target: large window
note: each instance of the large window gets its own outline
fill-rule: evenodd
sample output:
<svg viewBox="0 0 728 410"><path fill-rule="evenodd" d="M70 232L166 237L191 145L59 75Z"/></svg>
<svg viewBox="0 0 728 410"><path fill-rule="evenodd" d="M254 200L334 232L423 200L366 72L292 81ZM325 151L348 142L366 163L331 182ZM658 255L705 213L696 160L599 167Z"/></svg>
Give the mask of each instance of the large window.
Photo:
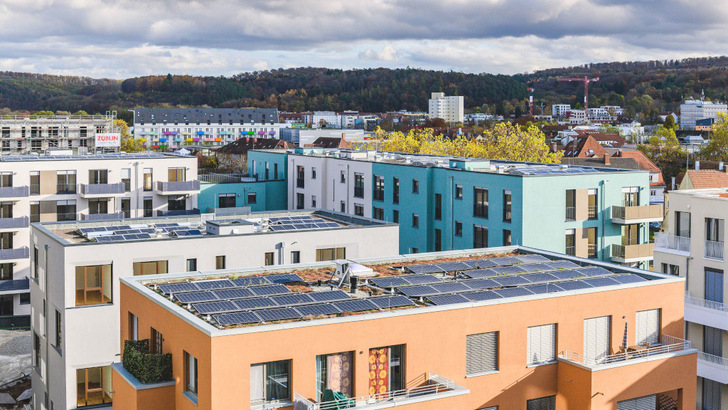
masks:
<svg viewBox="0 0 728 410"><path fill-rule="evenodd" d="M131 191L131 169L129 168L123 168L121 171L121 181L124 185L125 189L125 193Z"/></svg>
<svg viewBox="0 0 728 410"><path fill-rule="evenodd" d="M488 247L488 228L484 226L474 225L473 228L474 232L473 241L473 248L484 248Z"/></svg>
<svg viewBox="0 0 728 410"><path fill-rule="evenodd" d="M111 368L109 365L104 367L96 367L76 370L77 376L76 384L77 388L77 407L82 407L93 406L112 403Z"/></svg>
<svg viewBox="0 0 728 410"><path fill-rule="evenodd" d="M597 258L597 228L596 227L592 228L587 228L587 254L588 258Z"/></svg>
<svg viewBox="0 0 728 410"><path fill-rule="evenodd" d="M373 207L373 218L379 220L384 220L384 209L379 207Z"/></svg>
<svg viewBox="0 0 728 410"><path fill-rule="evenodd" d="M369 394L379 394L405 389L404 359L405 345L397 345L370 349L369 352L369 358L368 362L370 363Z"/></svg>
<svg viewBox="0 0 728 410"><path fill-rule="evenodd" d="M278 361L251 365L250 388L251 406L290 401L290 384L291 360Z"/></svg>
<svg viewBox="0 0 728 410"><path fill-rule="evenodd" d="M274 265L274 252L266 252L264 255L264 265L266 266L270 266Z"/></svg>
<svg viewBox="0 0 728 410"><path fill-rule="evenodd" d="M168 181L171 182L182 182L186 180L185 169L186 168L180 167L176 168L168 168Z"/></svg>
<svg viewBox="0 0 728 410"><path fill-rule="evenodd" d="M478 334L467 335L466 340L466 376L473 376L486 373L495 372L499 370L498 361L498 332L490 332Z"/></svg>
<svg viewBox="0 0 728 410"><path fill-rule="evenodd" d="M455 199L463 199L463 186L459 184L455 186Z"/></svg>
<svg viewBox="0 0 728 410"><path fill-rule="evenodd" d="M13 279L14 269L14 264L12 263L4 263L0 264L0 280L11 280Z"/></svg>
<svg viewBox="0 0 728 410"><path fill-rule="evenodd" d="M131 199L129 198L121 198L121 210L123 214L124 218L130 218L131 216Z"/></svg>
<svg viewBox="0 0 728 410"><path fill-rule="evenodd" d="M138 317L132 313L128 311L128 336L129 340L138 340Z"/></svg>
<svg viewBox="0 0 728 410"><path fill-rule="evenodd" d="M296 196L296 209L304 209L305 207L305 195L302 193L297 193Z"/></svg>
<svg viewBox="0 0 728 410"><path fill-rule="evenodd" d="M545 397L527 400L527 405L526 410L556 410L556 399L555 401L556 396L549 396Z"/></svg>
<svg viewBox="0 0 728 410"><path fill-rule="evenodd" d="M155 354L163 354L163 343L164 339L162 333L158 331L154 328L150 328L150 353Z"/></svg>
<svg viewBox="0 0 728 410"><path fill-rule="evenodd" d="M638 311L636 314L636 330L635 341L637 345L648 343L653 345L660 342L660 317L661 309L651 309L653 310Z"/></svg>
<svg viewBox="0 0 728 410"><path fill-rule="evenodd" d="M510 246L512 243L512 237L511 230L506 230L505 228L503 231L503 246Z"/></svg>
<svg viewBox="0 0 728 410"><path fill-rule="evenodd" d="M400 185L399 178L395 177L393 179L393 203L398 205L399 201L399 191Z"/></svg>
<svg viewBox="0 0 728 410"><path fill-rule="evenodd" d="M152 168L144 168L143 171L143 190L146 191L152 191L153 189L153 175Z"/></svg>
<svg viewBox="0 0 728 410"><path fill-rule="evenodd" d="M354 197L359 198L363 198L364 196L364 175L360 173L355 173L354 184Z"/></svg>
<svg viewBox="0 0 728 410"><path fill-rule="evenodd" d="M196 399L198 392L198 372L197 359L186 351L184 351L184 363L185 367L184 372L184 379L185 393L193 395Z"/></svg>
<svg viewBox="0 0 728 410"><path fill-rule="evenodd" d="M218 194L218 208L231 208L235 207L236 203L236 194L234 193L225 193L221 194Z"/></svg>
<svg viewBox="0 0 728 410"><path fill-rule="evenodd" d="M143 216L146 217L152 217L153 215L153 198L149 197L144 197L143 202Z"/></svg>
<svg viewBox="0 0 728 410"><path fill-rule="evenodd" d="M357 216L364 216L364 206L361 204L354 204L354 214Z"/></svg>
<svg viewBox="0 0 728 410"><path fill-rule="evenodd" d="M484 188L480 188L476 187L474 190L474 209L473 214L475 217L479 217L488 218L488 190Z"/></svg>
<svg viewBox="0 0 728 410"><path fill-rule="evenodd" d="M305 172L304 167L300 165L296 167L296 184L297 188L304 188L305 186Z"/></svg>
<svg viewBox="0 0 728 410"><path fill-rule="evenodd" d="M512 212L512 196L511 191L504 191L503 196L503 221L507 222L511 222Z"/></svg>
<svg viewBox="0 0 728 410"><path fill-rule="evenodd" d="M164 260L154 261L137 262L133 263L133 273L135 276L142 275L148 275L161 274L168 273L168 261Z"/></svg>
<svg viewBox="0 0 728 410"><path fill-rule="evenodd" d="M92 266L80 266L76 267L76 306L109 303L112 301L112 265L94 265Z"/></svg>
<svg viewBox="0 0 728 410"><path fill-rule="evenodd" d="M97 170L89 170L89 184L108 184L108 170L104 169L99 169Z"/></svg>
<svg viewBox="0 0 728 410"><path fill-rule="evenodd" d="M58 200L57 203L56 213L57 221L72 221L76 220L76 200Z"/></svg>
<svg viewBox="0 0 728 410"><path fill-rule="evenodd" d="M565 220L567 221L574 221L576 218L576 190L566 190L566 197Z"/></svg>
<svg viewBox="0 0 728 410"><path fill-rule="evenodd" d="M527 351L527 365L534 365L556 361L556 324L545 324L547 325L534 326L528 328Z"/></svg>
<svg viewBox="0 0 728 410"><path fill-rule="evenodd" d="M417 194L419 193L419 181L415 179L413 179L412 182L412 193Z"/></svg>
<svg viewBox="0 0 728 410"><path fill-rule="evenodd" d="M374 175L374 187L373 198L374 200L383 201L384 199L384 177L380 175Z"/></svg>
<svg viewBox="0 0 728 410"><path fill-rule="evenodd" d="M317 401L323 401L324 391L328 389L337 392L343 393L348 397L353 397L354 373L354 352L343 352L334 354L318 355L316 359L316 393Z"/></svg>
<svg viewBox="0 0 728 410"><path fill-rule="evenodd" d="M13 218L13 203L11 202L0 202L0 218Z"/></svg>
<svg viewBox="0 0 728 410"><path fill-rule="evenodd" d="M316 261L326 261L340 259L346 259L346 247L340 247L338 248L332 248L316 249Z"/></svg>
<svg viewBox="0 0 728 410"><path fill-rule="evenodd" d="M31 171L30 174L30 195L39 195L40 193L40 172L38 171Z"/></svg>
<svg viewBox="0 0 728 410"><path fill-rule="evenodd" d="M221 256L216 256L215 260L216 264L216 269L225 269L226 267L226 256L224 255L219 255Z"/></svg>
<svg viewBox="0 0 728 410"><path fill-rule="evenodd" d="M415 228L419 228L419 215L413 213L412 216L412 227Z"/></svg>
<svg viewBox="0 0 728 410"><path fill-rule="evenodd" d="M102 198L100 199L89 199L88 203L89 209L89 214L108 214L108 199Z"/></svg>
<svg viewBox="0 0 728 410"><path fill-rule="evenodd" d="M10 316L14 315L13 295L0 295L0 316Z"/></svg>
<svg viewBox="0 0 728 410"><path fill-rule="evenodd" d="M441 229L436 229L434 230L435 236L435 251L439 251L438 252L442 250L442 233Z"/></svg>
<svg viewBox="0 0 728 410"><path fill-rule="evenodd" d="M576 253L576 245L575 247L576 238L575 229L569 229L565 231L565 254L574 256Z"/></svg>
<svg viewBox="0 0 728 410"><path fill-rule="evenodd" d="M57 194L63 194L76 193L76 171L57 171Z"/></svg>
<svg viewBox="0 0 728 410"><path fill-rule="evenodd" d="M675 211L676 226L676 230L675 232L677 236L690 238L691 229L690 225L691 221L691 216L689 212L683 212Z"/></svg>
<svg viewBox="0 0 728 410"><path fill-rule="evenodd" d="M598 219L597 206L597 189L588 189L588 219Z"/></svg>
<svg viewBox="0 0 728 410"><path fill-rule="evenodd" d="M437 220L441 220L442 218L442 195L440 194L435 194L435 212L434 219Z"/></svg>

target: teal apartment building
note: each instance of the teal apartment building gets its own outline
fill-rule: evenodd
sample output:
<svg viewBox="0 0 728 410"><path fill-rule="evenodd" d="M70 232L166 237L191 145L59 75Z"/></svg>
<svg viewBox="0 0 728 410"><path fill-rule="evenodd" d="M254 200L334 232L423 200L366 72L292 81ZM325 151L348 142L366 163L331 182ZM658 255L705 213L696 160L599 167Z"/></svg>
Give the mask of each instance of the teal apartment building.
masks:
<svg viewBox="0 0 728 410"><path fill-rule="evenodd" d="M290 150L250 151L249 156L249 173L260 176L272 168L287 175L287 209L321 208L398 223L400 227L400 253L413 253L511 245L523 245L562 253L643 267L649 267L654 244L649 243L649 222L662 221L663 211L661 205L649 205L649 172L637 170L530 163L340 149L298 148Z"/></svg>

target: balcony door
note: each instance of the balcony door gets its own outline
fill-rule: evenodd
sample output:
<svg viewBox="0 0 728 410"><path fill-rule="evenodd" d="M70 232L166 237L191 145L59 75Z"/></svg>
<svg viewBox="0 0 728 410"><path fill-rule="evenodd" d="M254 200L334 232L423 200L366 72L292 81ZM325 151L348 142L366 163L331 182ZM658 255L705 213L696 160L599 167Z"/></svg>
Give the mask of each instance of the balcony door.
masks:
<svg viewBox="0 0 728 410"><path fill-rule="evenodd" d="M623 197L623 203L625 207L635 206L639 206L639 187L628 187L622 189Z"/></svg>
<svg viewBox="0 0 728 410"><path fill-rule="evenodd" d="M610 328L611 316L604 316L584 320L584 358L587 363L599 363L605 359L609 355L610 347Z"/></svg>
<svg viewBox="0 0 728 410"><path fill-rule="evenodd" d="M708 326L704 326L704 338L703 351L708 354L713 355L718 357L722 357L722 330Z"/></svg>
<svg viewBox="0 0 728 410"><path fill-rule="evenodd" d="M640 224L631 224L622 226L622 245L634 245L639 244L639 230Z"/></svg>
<svg viewBox="0 0 728 410"><path fill-rule="evenodd" d="M103 169L101 170L89 170L89 184L108 184L108 170Z"/></svg>
<svg viewBox="0 0 728 410"><path fill-rule="evenodd" d="M723 271L713 269L705 268L705 299L711 301L719 303L723 303L724 285Z"/></svg>

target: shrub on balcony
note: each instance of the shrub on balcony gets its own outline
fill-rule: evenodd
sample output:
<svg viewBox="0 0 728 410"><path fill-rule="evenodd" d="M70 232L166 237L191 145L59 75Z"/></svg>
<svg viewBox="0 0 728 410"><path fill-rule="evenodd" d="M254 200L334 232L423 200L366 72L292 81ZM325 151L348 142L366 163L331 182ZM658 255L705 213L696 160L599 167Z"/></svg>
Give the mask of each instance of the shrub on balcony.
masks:
<svg viewBox="0 0 728 410"><path fill-rule="evenodd" d="M149 353L149 339L135 341L133 340L125 340L124 349L122 360L123 367L128 371L142 383L155 383L173 380L172 369L172 356L170 353L164 354L155 354Z"/></svg>

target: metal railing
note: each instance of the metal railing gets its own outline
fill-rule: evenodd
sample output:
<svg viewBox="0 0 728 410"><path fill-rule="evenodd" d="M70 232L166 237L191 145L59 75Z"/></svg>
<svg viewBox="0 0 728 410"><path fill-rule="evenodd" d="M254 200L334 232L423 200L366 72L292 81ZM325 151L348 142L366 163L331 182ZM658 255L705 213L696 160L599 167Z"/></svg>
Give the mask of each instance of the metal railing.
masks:
<svg viewBox="0 0 728 410"><path fill-rule="evenodd" d="M252 208L248 206L244 206L240 207L216 208L208 207L206 211L208 213L213 213L217 216L242 215L250 214L252 212Z"/></svg>
<svg viewBox="0 0 728 410"><path fill-rule="evenodd" d="M20 186L16 187L0 187L0 198L19 197L25 197L29 196L30 192L28 186Z"/></svg>
<svg viewBox="0 0 728 410"><path fill-rule="evenodd" d="M691 343L690 341L667 335L663 335L661 340L663 344L656 346L634 351L627 351L620 353L594 358L588 357L572 351L565 351L560 353L558 357L568 360L587 365L600 365L621 362L649 357L691 349Z"/></svg>
<svg viewBox="0 0 728 410"><path fill-rule="evenodd" d="M21 247L23 248L11 249L0 249L0 260L19 259L25 259L29 258L29 247Z"/></svg>
<svg viewBox="0 0 728 410"><path fill-rule="evenodd" d="M427 384L411 388L392 391L337 400L315 403L294 392L294 410L334 410L342 408L353 407L359 408L389 402L416 397L419 397L452 391L459 387L451 380L438 375L432 372L428 372L427 377Z"/></svg>
<svg viewBox="0 0 728 410"><path fill-rule="evenodd" d="M56 193L59 194L75 194L76 192L76 184L72 184L68 183L69 184L57 184L57 188Z"/></svg>
<svg viewBox="0 0 728 410"><path fill-rule="evenodd" d="M597 219L597 207L595 206L588 206L588 219Z"/></svg>
<svg viewBox="0 0 728 410"><path fill-rule="evenodd" d="M703 352L698 352L698 359L706 361L715 364L728 367L728 358L723 357L710 354Z"/></svg>
<svg viewBox="0 0 728 410"><path fill-rule="evenodd" d="M685 294L685 304L688 304L703 307L710 309L724 312L728 312L728 306L727 306L721 302L718 302L696 297L690 296L689 294Z"/></svg>
<svg viewBox="0 0 728 410"><path fill-rule="evenodd" d="M22 217L10 218L0 218L0 229L25 228L29 226L29 218L26 216Z"/></svg>
<svg viewBox="0 0 728 410"><path fill-rule="evenodd" d="M690 237L685 237L664 233L656 233L654 239L656 248L675 250L683 252L690 252Z"/></svg>
<svg viewBox="0 0 728 410"><path fill-rule="evenodd" d="M157 191L164 192L187 191L200 191L200 180L195 180L193 181L168 181L170 182L157 181Z"/></svg>
<svg viewBox="0 0 728 410"><path fill-rule="evenodd" d="M705 240L705 257L713 259L723 260L724 248L724 242Z"/></svg>
<svg viewBox="0 0 728 410"><path fill-rule="evenodd" d="M254 177L247 174L229 174L210 173L206 174L198 174L198 178L200 181L212 183L229 183L252 182L256 182L257 178Z"/></svg>
<svg viewBox="0 0 728 410"><path fill-rule="evenodd" d="M110 213L102 214L104 213L92 214L81 214L81 220L112 220L123 219L124 216L123 212L117 212L115 213Z"/></svg>
<svg viewBox="0 0 728 410"><path fill-rule="evenodd" d="M565 210L565 217L567 221L573 221L576 219L575 216L575 212L576 208L574 207L566 207Z"/></svg>
<svg viewBox="0 0 728 410"><path fill-rule="evenodd" d="M167 216L175 216L194 215L198 215L202 212L199 209L195 208L194 209L184 210L171 210L165 211L161 210L157 210L156 213L158 217Z"/></svg>
<svg viewBox="0 0 728 410"><path fill-rule="evenodd" d="M73 221L77 220L77 214L75 213L56 213L56 221Z"/></svg>
<svg viewBox="0 0 728 410"><path fill-rule="evenodd" d="M568 255L575 256L575 246L567 246L565 250L565 254Z"/></svg>
<svg viewBox="0 0 728 410"><path fill-rule="evenodd" d="M85 195L100 195L123 194L126 188L124 183L109 183L105 184L80 184L80 194Z"/></svg>

